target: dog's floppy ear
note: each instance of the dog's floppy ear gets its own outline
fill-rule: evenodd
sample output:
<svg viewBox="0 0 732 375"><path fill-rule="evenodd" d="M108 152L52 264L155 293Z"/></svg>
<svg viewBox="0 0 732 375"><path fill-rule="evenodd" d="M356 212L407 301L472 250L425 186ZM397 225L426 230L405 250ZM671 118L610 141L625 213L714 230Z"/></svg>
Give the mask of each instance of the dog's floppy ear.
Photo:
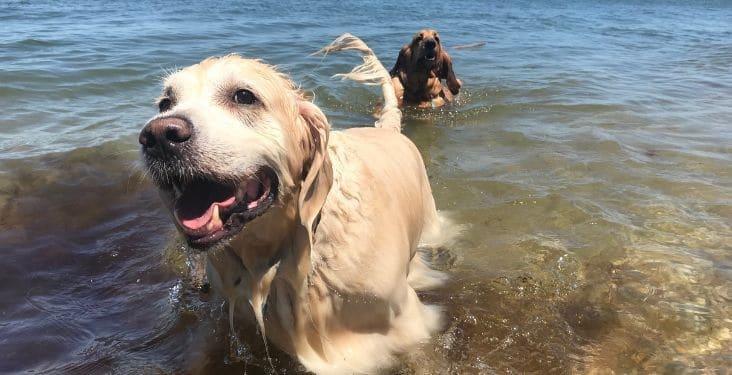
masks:
<svg viewBox="0 0 732 375"><path fill-rule="evenodd" d="M394 77L403 73L406 69L407 65L410 62L412 53L411 50L411 45L404 45L400 51L397 59L394 66L390 71L390 76Z"/></svg>
<svg viewBox="0 0 732 375"><path fill-rule="evenodd" d="M445 79L450 92L454 95L458 94L462 84L457 78L454 72L452 63L451 58L448 53L444 51L444 47L443 47L440 58L440 70L438 75L440 79Z"/></svg>
<svg viewBox="0 0 732 375"><path fill-rule="evenodd" d="M309 150L304 161L300 191L297 200L299 223L295 240L295 247L302 262L309 262L309 256L312 245L315 221L320 213L333 182L333 173L331 163L327 153L328 138L330 129L327 118L317 106L304 99L298 99L298 106L299 115L307 129L308 138Z"/></svg>

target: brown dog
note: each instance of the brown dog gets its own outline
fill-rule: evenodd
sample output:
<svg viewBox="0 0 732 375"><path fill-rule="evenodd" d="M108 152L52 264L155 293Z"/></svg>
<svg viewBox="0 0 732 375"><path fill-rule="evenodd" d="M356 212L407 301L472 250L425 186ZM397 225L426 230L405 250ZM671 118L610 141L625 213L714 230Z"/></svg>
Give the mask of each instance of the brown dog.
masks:
<svg viewBox="0 0 732 375"><path fill-rule="evenodd" d="M456 76L453 70L451 58L443 48L437 31L430 29L424 29L417 33L413 38L410 44L406 45L401 49L396 62L390 73L397 98L400 106L408 106L412 105L424 108L439 107L452 101L454 96L459 93L462 83ZM446 80L447 90L441 83L442 78Z"/></svg>

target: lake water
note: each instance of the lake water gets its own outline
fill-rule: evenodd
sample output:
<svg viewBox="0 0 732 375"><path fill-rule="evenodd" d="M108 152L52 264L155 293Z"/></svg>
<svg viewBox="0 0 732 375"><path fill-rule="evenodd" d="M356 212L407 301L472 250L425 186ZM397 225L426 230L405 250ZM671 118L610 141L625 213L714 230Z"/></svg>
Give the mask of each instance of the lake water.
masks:
<svg viewBox="0 0 732 375"><path fill-rule="evenodd" d="M444 331L404 360L400 373L603 373L728 371L732 363L732 4L728 2L501 2L494 4L407 1L398 5L349 1L304 2L283 0L274 4L93 2L78 4L50 2L3 2L0 6L0 325L0 372L83 373L270 373L259 337L243 337L240 345L230 342L223 302L195 291L186 277L184 252L150 182L141 173L136 133L155 111L154 100L164 73L210 56L236 52L276 64L316 98L337 129L372 124L371 111L380 98L377 89L331 79L332 74L348 71L359 59L352 55L333 55L324 60L307 56L346 31L364 38L390 68L400 47L422 26L438 28L465 86L457 105L440 110L407 111L404 130L423 152L438 208L458 224L459 233L440 263L453 276L449 284L422 297L445 308L448 320ZM278 373L296 373L300 368L284 354L272 353ZM483 48L456 50L449 47L485 41Z"/></svg>

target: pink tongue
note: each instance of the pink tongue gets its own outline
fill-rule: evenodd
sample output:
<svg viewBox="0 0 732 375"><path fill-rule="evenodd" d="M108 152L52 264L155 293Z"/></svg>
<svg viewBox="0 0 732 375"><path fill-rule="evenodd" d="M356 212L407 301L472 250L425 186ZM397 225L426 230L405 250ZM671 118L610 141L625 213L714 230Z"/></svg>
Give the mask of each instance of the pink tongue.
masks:
<svg viewBox="0 0 732 375"><path fill-rule="evenodd" d="M207 210L200 216L188 219L181 220L181 224L187 228L192 230L196 230L202 227L211 221L213 215L214 207L216 205L220 206L227 207L234 203L236 198L233 196L222 202L215 202L209 206Z"/></svg>

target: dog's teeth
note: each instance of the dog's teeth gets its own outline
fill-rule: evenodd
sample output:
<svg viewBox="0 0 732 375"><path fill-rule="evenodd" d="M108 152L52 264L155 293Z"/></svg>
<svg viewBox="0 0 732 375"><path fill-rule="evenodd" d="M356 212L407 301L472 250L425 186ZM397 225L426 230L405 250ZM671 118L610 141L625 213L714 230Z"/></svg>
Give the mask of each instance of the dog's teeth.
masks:
<svg viewBox="0 0 732 375"><path fill-rule="evenodd" d="M213 231L218 230L223 227L223 223L220 217L219 212L219 206L215 204L213 209L212 216L211 220L206 224L206 229L209 233Z"/></svg>

